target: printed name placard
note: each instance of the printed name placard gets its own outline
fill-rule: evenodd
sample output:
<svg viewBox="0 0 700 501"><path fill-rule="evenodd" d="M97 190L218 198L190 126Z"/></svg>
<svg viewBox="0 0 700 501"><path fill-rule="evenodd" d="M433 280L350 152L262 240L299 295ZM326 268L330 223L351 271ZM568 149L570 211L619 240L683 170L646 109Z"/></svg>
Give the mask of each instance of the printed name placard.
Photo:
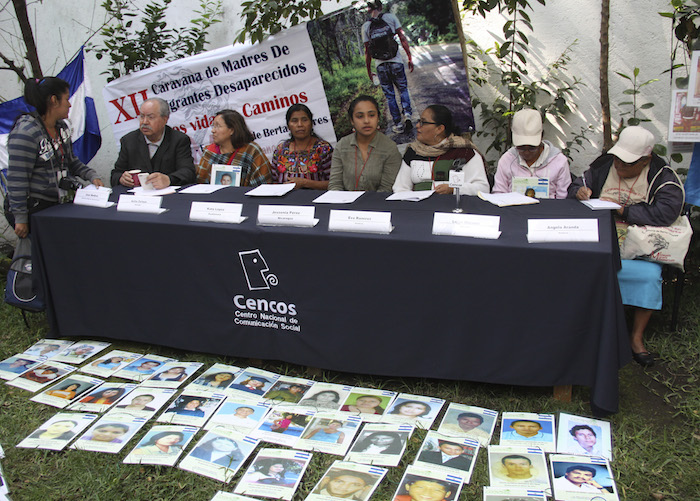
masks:
<svg viewBox="0 0 700 501"><path fill-rule="evenodd" d="M500 220L500 216L446 213L435 213L434 217L432 233L435 235L442 235L465 236L479 238L494 239L498 239L501 233L499 230Z"/></svg>
<svg viewBox="0 0 700 501"><path fill-rule="evenodd" d="M230 223L239 224L247 218L241 216L242 208L242 204L234 203L200 202L192 202L189 219L193 221Z"/></svg>
<svg viewBox="0 0 700 501"><path fill-rule="evenodd" d="M108 200L112 190L108 188L100 187L96 189L85 188L77 190L73 202L74 204L88 206L105 208L110 207L115 204Z"/></svg>
<svg viewBox="0 0 700 501"><path fill-rule="evenodd" d="M118 202L117 211L159 214L167 210L161 208L162 198L158 196L142 196L121 194Z"/></svg>
<svg viewBox="0 0 700 501"><path fill-rule="evenodd" d="M329 231L340 231L388 234L393 230L391 223L391 212L360 211L338 210L330 210Z"/></svg>
<svg viewBox="0 0 700 501"><path fill-rule="evenodd" d="M527 237L529 243L550 242L599 242L598 219L528 219L528 232Z"/></svg>
<svg viewBox="0 0 700 501"><path fill-rule="evenodd" d="M460 188L460 189L464 186L465 178L465 173L462 171L449 170L449 187L454 188Z"/></svg>
<svg viewBox="0 0 700 501"><path fill-rule="evenodd" d="M314 218L315 212L315 207L311 206L264 205L259 205L258 210L257 225L264 225L293 226L310 227L315 226L319 220Z"/></svg>

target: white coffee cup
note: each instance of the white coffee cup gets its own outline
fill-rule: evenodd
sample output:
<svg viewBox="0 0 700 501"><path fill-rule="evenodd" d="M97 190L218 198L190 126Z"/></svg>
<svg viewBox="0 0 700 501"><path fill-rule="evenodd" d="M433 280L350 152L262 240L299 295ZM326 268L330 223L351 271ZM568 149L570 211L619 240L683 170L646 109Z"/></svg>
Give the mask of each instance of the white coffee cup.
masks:
<svg viewBox="0 0 700 501"><path fill-rule="evenodd" d="M149 173L139 173L138 176L139 181L144 190L153 190L154 188L152 183L147 183L146 181L149 175Z"/></svg>

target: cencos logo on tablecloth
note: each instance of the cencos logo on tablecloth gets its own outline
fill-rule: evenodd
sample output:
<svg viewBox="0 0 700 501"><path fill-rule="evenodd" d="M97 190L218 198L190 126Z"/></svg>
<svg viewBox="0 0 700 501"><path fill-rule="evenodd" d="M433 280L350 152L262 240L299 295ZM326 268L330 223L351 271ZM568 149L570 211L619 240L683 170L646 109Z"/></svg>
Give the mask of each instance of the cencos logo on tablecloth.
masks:
<svg viewBox="0 0 700 501"><path fill-rule="evenodd" d="M301 328L297 315L296 304L283 300L252 297L248 294L236 294L233 299L235 310L234 324L252 327L259 327L300 332ZM271 270L259 249L239 251L239 257L248 288L250 292L270 290L279 283L276 275Z"/></svg>

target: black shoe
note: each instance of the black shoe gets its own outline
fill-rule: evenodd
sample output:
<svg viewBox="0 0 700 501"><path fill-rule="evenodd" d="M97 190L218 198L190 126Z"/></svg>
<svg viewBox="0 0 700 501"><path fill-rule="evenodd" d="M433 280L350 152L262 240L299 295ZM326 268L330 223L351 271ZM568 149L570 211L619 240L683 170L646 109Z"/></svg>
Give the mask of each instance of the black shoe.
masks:
<svg viewBox="0 0 700 501"><path fill-rule="evenodd" d="M636 353L633 352L633 360L643 367L652 367L655 362L655 354L645 351L644 352Z"/></svg>

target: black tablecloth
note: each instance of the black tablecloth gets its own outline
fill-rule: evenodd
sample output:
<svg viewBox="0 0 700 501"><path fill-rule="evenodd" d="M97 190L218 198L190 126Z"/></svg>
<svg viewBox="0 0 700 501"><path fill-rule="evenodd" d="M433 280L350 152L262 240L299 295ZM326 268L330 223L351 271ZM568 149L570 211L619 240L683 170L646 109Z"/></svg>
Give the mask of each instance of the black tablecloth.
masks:
<svg viewBox="0 0 700 501"><path fill-rule="evenodd" d="M594 412L616 412L618 399L617 370L631 358L616 276L619 260L609 211L592 211L574 200L545 200L536 205L499 208L474 197L461 197L466 213L501 215L501 238L493 240L431 235L434 211L449 212L454 206L454 197L434 195L424 202L385 202L386 194L367 193L351 205L316 205L317 226L310 228L256 226L258 204L309 205L321 192L297 190L281 198L244 197L245 188L227 188L210 195L173 194L163 198L164 214L150 215L71 205L57 206L34 215L32 223L37 264L48 286L49 317L55 336L102 337L158 344L199 352L277 360L341 371L382 375L428 377L523 385L590 385ZM526 237L528 218L598 218L601 242L528 244ZM328 232L329 209L391 211L394 231L389 235ZM239 225L189 222L190 201L242 202L246 221ZM248 281L242 263L247 263Z"/></svg>

